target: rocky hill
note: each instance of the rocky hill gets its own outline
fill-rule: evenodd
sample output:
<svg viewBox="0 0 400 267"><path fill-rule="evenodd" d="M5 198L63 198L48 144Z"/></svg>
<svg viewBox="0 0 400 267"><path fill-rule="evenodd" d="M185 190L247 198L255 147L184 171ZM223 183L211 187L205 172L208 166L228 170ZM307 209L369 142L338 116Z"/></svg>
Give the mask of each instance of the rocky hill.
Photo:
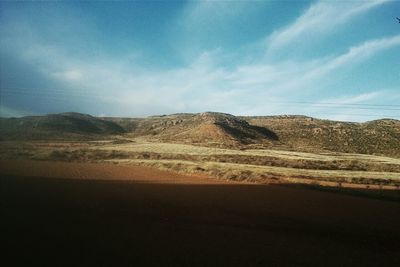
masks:
<svg viewBox="0 0 400 267"><path fill-rule="evenodd" d="M195 114L190 113L155 116L144 118L99 118L77 113L67 113L30 117L0 119L0 136L1 140L18 139L77 138L106 138L110 135L122 135L126 137L144 137L154 141L184 143L221 147L242 148L251 148L272 147L293 150L317 152L322 151L332 151L352 153L377 154L395 156L400 157L400 120L385 119L361 123L342 122L316 119L303 116L280 116L236 117L229 114L209 112Z"/></svg>
<svg viewBox="0 0 400 267"><path fill-rule="evenodd" d="M270 144L278 140L276 134L265 127L261 127L250 124L244 120L229 114L210 112L196 114L174 114L166 116L154 116L143 119L136 119L126 120L118 118L109 119L123 127L134 136L151 136L155 139L163 141L210 145L217 146L222 146L235 147L243 145L260 143L261 144Z"/></svg>
<svg viewBox="0 0 400 267"><path fill-rule="evenodd" d="M264 117L243 117L250 125L256 125L261 127L266 126L278 135L281 142L292 147L297 150L299 149L307 151L326 150L341 152L371 154L400 155L400 120L386 119L378 120L362 123L343 122L317 119L303 116L266 116Z"/></svg>

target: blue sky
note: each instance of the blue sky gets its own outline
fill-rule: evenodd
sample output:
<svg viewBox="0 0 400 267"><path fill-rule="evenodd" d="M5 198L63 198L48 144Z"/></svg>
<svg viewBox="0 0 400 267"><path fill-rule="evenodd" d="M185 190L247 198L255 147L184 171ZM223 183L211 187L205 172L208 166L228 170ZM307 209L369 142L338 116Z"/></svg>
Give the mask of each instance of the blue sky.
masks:
<svg viewBox="0 0 400 267"><path fill-rule="evenodd" d="M302 114L320 118L351 121L365 121L386 117L400 119L400 25L395 18L400 16L400 1L372 0L368 1L146 1L100 2L96 1L30 2L0 1L0 72L1 101L0 110L2 116L15 116L75 111L100 116L142 116L183 112L217 111L240 115Z"/></svg>

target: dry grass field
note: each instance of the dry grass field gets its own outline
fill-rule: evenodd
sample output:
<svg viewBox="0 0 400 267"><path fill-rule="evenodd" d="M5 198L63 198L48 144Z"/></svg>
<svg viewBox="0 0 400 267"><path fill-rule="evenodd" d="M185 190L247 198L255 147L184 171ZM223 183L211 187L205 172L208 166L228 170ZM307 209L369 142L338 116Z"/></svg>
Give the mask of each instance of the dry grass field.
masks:
<svg viewBox="0 0 400 267"><path fill-rule="evenodd" d="M185 144L154 142L144 138L114 138L114 139L94 141L14 141L2 142L0 155L4 159L25 159L79 162L106 162L111 164L148 166L185 174L198 174L226 180L265 183L307 183L340 187L355 187L377 189L398 189L400 185L400 159L394 157L333 152L324 152L316 153L271 149L235 149L208 147Z"/></svg>

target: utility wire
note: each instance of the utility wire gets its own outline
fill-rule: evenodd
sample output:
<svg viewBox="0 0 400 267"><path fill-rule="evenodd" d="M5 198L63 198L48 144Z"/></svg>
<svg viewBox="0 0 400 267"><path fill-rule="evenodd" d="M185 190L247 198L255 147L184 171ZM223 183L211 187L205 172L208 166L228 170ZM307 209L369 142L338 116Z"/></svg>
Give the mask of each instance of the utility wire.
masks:
<svg viewBox="0 0 400 267"><path fill-rule="evenodd" d="M394 116L386 114L361 114L343 113L333 113L319 112L314 116L325 115L329 115L346 116L355 116L368 117L372 117L389 118L400 118L400 116ZM310 112L309 114L311 114Z"/></svg>
<svg viewBox="0 0 400 267"><path fill-rule="evenodd" d="M302 101L269 101L269 103L284 104L298 104L317 105L328 105L347 106L362 106L381 107L400 107L400 104L373 104L353 103L340 103L324 102L320 102Z"/></svg>
<svg viewBox="0 0 400 267"><path fill-rule="evenodd" d="M90 98L91 102L95 98L103 97L100 94L81 90L71 90L71 91L60 89L49 89L45 90L37 88L9 87L2 87L0 90L1 95L20 96L41 97L51 99L63 99L68 96L73 97L82 97L83 101L85 97ZM391 111L400 111L400 104L380 104L358 103L343 103L323 102L301 101L268 101L268 103L273 103L283 105L289 105L293 106L293 104L299 105L311 105L310 108L336 108L358 110L368 110ZM396 116L385 114L359 114L341 113L311 112L306 112L310 114L327 115L350 116L375 117L381 117L400 118L400 116Z"/></svg>

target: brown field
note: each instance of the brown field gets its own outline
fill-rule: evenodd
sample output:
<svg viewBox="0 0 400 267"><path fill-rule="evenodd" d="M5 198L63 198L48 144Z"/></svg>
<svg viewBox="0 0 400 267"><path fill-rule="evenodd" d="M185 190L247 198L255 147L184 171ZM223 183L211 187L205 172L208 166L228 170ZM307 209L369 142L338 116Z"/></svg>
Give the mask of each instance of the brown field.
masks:
<svg viewBox="0 0 400 267"><path fill-rule="evenodd" d="M130 139L117 137L107 140L87 141L2 141L0 147L0 159L15 159L66 162L83 162L110 163L131 166L146 166L177 173L213 177L220 180L239 181L262 183L296 183L370 189L385 189L400 190L400 159L394 157L374 155L343 153L327 151L323 152L305 152L277 149L234 149L209 147L187 144L166 143L150 141L144 138L132 138Z"/></svg>
<svg viewBox="0 0 400 267"><path fill-rule="evenodd" d="M320 190L316 188L297 186L249 184L211 179L204 176L191 176L139 166L124 166L112 164L84 163L71 163L1 160L1 184L3 261L9 266L36 265L41 266L400 266L400 202L387 199L372 198L350 192Z"/></svg>
<svg viewBox="0 0 400 267"><path fill-rule="evenodd" d="M226 182L199 175L193 175L189 176L142 166L119 166L111 164L76 163L54 162L23 160L0 160L0 175L7 176L7 175L25 177L39 177L68 179L91 180L109 180L126 181L144 183L155 183L202 184L223 184L228 182Z"/></svg>

